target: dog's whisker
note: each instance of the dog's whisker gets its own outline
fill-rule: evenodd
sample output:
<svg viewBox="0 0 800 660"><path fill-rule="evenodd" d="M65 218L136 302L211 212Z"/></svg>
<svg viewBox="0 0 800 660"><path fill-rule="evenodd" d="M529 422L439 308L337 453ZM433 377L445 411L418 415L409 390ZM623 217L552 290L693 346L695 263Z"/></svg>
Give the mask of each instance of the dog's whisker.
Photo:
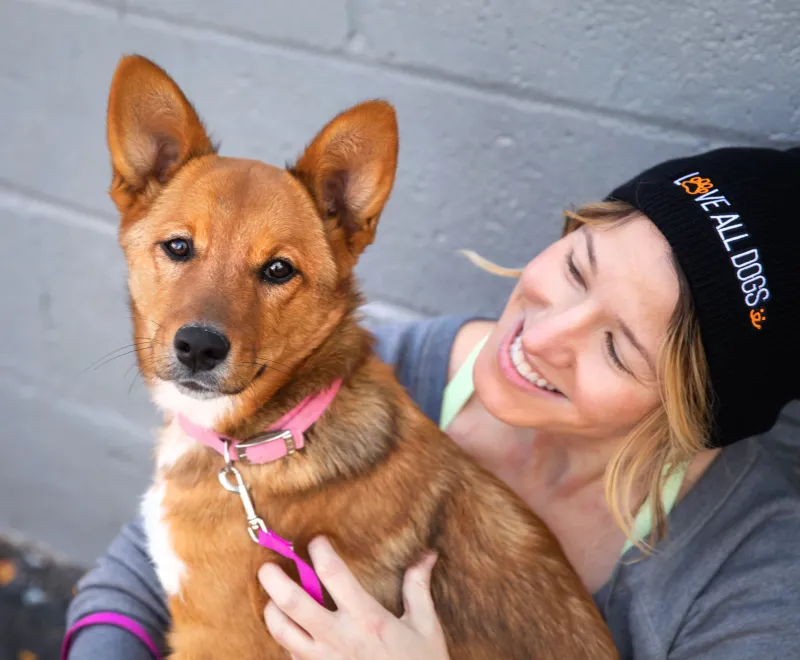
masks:
<svg viewBox="0 0 800 660"><path fill-rule="evenodd" d="M111 357L95 367L94 370L97 370L117 359L138 353L136 348L125 353ZM142 362L141 366L144 368L158 364L159 356L150 356L149 358ZM133 364L128 368L130 369L137 366L138 362L136 359Z"/></svg>
<svg viewBox="0 0 800 660"><path fill-rule="evenodd" d="M266 363L273 363L286 369L291 370L290 366L279 362L273 359L264 356L256 355L256 360L260 360Z"/></svg>
<svg viewBox="0 0 800 660"><path fill-rule="evenodd" d="M133 346L129 346L122 349L118 349L118 351L126 351L115 355L108 354L93 363L84 369L84 373L90 370L96 370L116 359L137 353L137 352L141 346L138 347L134 345Z"/></svg>
<svg viewBox="0 0 800 660"><path fill-rule="evenodd" d="M118 359L132 355L136 354L137 350L133 349L121 354L111 357L91 369L95 371Z"/></svg>
<svg viewBox="0 0 800 660"><path fill-rule="evenodd" d="M122 378L126 378L134 368L136 368L138 365L137 361L134 361L128 368L125 372Z"/></svg>
<svg viewBox="0 0 800 660"><path fill-rule="evenodd" d="M135 371L132 379L127 391L127 396L130 397L133 389L138 382L144 382L141 374L137 371L136 373Z"/></svg>
<svg viewBox="0 0 800 660"><path fill-rule="evenodd" d="M168 359L157 356L149 356L147 359L142 361L141 365L141 369L147 369L151 367L156 367L162 364L168 364Z"/></svg>
<svg viewBox="0 0 800 660"><path fill-rule="evenodd" d="M137 315L143 319L154 324L158 327L162 329L163 329L163 326L154 320L150 318L131 308L130 310L132 314L136 314Z"/></svg>
<svg viewBox="0 0 800 660"><path fill-rule="evenodd" d="M93 363L86 367L84 371L87 371L91 369L100 362L109 357L119 352L137 348L147 343L145 340L141 342L136 342L121 347L113 350L107 353L93 362Z"/></svg>
<svg viewBox="0 0 800 660"><path fill-rule="evenodd" d="M130 379L130 383L127 391L127 395L130 396L133 387L136 382L137 378L141 373L137 370L132 373L132 377ZM123 379L127 379L131 372L132 368L137 365L134 364L129 367L124 374Z"/></svg>
<svg viewBox="0 0 800 660"><path fill-rule="evenodd" d="M257 366L266 368L277 372L283 375L290 376L291 372L287 371L283 371L274 367L274 366L259 362L256 361L252 362L241 362L234 366Z"/></svg>
<svg viewBox="0 0 800 660"><path fill-rule="evenodd" d="M167 344L158 340L154 337L150 338L146 337L133 337L134 340L138 340L145 341L162 346L167 346Z"/></svg>

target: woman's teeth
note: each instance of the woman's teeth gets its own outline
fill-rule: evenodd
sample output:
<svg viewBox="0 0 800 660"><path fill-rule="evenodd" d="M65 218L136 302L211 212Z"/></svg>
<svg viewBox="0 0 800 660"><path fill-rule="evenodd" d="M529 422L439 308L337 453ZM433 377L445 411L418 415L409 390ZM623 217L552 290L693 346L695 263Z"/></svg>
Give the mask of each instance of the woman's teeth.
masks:
<svg viewBox="0 0 800 660"><path fill-rule="evenodd" d="M513 364L517 372L524 378L531 383L543 389L553 392L560 392L544 378L534 371L524 357L521 344L521 335L518 335L511 345L510 352L510 356Z"/></svg>

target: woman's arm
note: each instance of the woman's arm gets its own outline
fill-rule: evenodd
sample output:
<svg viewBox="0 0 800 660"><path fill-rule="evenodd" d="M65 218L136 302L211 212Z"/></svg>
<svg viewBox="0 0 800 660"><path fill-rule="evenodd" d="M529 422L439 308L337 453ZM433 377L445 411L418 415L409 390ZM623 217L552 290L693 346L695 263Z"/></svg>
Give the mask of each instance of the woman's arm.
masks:
<svg viewBox="0 0 800 660"><path fill-rule="evenodd" d="M110 611L125 615L140 624L148 633L156 645L163 651L165 634L169 619L165 596L148 555L145 536L139 519L123 528L106 553L78 583L78 590L67 611L67 628L88 614ZM113 656L117 660L152 660L151 654L140 641L124 630L106 625L98 625L85 628L77 633L69 654L69 660L94 660Z"/></svg>
<svg viewBox="0 0 800 660"><path fill-rule="evenodd" d="M800 652L800 563L797 551L797 541L800 537L800 516L795 512L778 513L772 519L762 522L725 562L710 583L706 585L694 600L666 657L670 660L743 660L797 657Z"/></svg>

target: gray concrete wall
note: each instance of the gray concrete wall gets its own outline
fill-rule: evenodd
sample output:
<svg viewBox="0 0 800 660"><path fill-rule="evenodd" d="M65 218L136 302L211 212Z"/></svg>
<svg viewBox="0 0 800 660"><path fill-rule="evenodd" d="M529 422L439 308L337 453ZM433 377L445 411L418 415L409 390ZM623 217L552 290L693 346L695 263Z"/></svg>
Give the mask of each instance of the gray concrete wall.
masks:
<svg viewBox="0 0 800 660"><path fill-rule="evenodd" d="M115 215L105 192L110 177L104 141L104 113L110 77L120 54L137 51L163 64L192 98L226 154L254 157L276 163L291 159L330 116L361 99L385 95L397 105L401 130L401 159L396 188L375 243L359 268L364 287L382 317L403 313L498 312L511 284L478 272L455 253L469 247L510 266L524 263L558 233L560 208L602 196L615 184L656 160L730 143L785 145L800 141L800 93L798 84L800 5L796 0L649 0L405 0L0 0L0 275L3 319L0 346L0 417L3 421L0 467L0 528L14 527L80 560L90 560L131 515L147 482L151 449L149 428L157 422L127 355L95 370L93 362L129 342L122 257L115 243Z"/></svg>

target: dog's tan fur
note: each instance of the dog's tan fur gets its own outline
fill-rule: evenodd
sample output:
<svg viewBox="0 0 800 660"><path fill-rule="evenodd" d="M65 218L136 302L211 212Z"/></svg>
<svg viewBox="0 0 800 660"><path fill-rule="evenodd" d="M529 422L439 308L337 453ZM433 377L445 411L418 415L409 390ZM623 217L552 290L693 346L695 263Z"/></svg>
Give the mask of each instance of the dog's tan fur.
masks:
<svg viewBox="0 0 800 660"><path fill-rule="evenodd" d="M302 399L341 377L345 382L330 408L308 434L306 449L273 464L240 467L261 517L305 557L308 540L324 533L369 592L396 615L402 612L401 584L404 570L430 547L440 554L432 578L433 594L453 659L615 658L609 632L591 598L545 525L503 484L472 461L416 408L389 368L373 355L371 335L356 323L360 299L351 272L361 252L373 241L377 223L393 184L399 147L394 109L381 100L361 104L332 119L288 171L254 161L219 156L191 104L164 71L143 57L129 56L120 61L110 89L107 136L114 170L110 194L121 214L120 240L128 262L131 306L140 371L155 388L168 381L174 332L186 323L212 322L229 336L231 349L219 386L228 398L214 427L218 432L245 439L259 432ZM173 620L169 641L174 659L283 658L287 656L268 635L262 617L267 598L255 575L264 561L275 561L296 578L294 565L251 542L238 496L223 490L216 477L224 459L209 449L188 444L186 449L161 462L156 478L165 490L161 506L172 549L187 569L169 603ZM300 273L284 285L264 284L257 272L276 254L291 261ZM184 263L172 263L158 244L177 235L192 238L197 256Z"/></svg>

